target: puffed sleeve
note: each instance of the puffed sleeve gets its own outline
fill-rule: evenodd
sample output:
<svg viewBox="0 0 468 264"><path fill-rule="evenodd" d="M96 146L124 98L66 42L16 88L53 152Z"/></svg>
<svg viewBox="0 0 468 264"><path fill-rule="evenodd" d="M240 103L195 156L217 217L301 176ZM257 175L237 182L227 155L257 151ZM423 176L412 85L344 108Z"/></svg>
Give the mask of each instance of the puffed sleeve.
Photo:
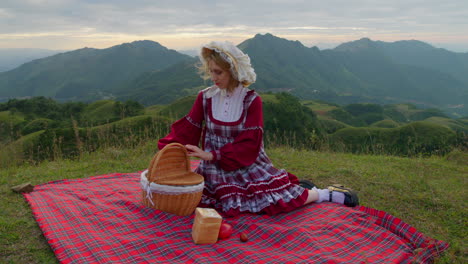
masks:
<svg viewBox="0 0 468 264"><path fill-rule="evenodd" d="M222 169L228 171L236 170L243 167L253 164L257 158L262 145L263 135L263 120L262 103L261 99L258 95L250 105L247 111L247 115L244 129L235 139L232 143L229 143L217 150L212 151L215 161L216 159Z"/></svg>
<svg viewBox="0 0 468 264"><path fill-rule="evenodd" d="M203 94L204 93L200 92L197 97L188 115L177 121L171 125L171 131L166 137L159 139L158 144L158 148L161 149L168 144L176 142L184 145L189 144L194 145L198 145L199 143L202 131L202 123L204 119L203 104Z"/></svg>

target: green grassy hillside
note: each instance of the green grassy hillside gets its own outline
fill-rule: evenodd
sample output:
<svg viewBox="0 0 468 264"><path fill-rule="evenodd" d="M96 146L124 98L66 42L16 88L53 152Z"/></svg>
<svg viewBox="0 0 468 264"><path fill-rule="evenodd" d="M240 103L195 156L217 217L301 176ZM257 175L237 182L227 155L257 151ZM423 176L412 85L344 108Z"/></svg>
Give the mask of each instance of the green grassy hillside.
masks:
<svg viewBox="0 0 468 264"><path fill-rule="evenodd" d="M468 123L465 118L453 119L445 117L438 109L420 109L410 104L385 105L371 104L351 104L342 106L315 100L302 101L287 93L262 93L264 119L265 141L266 145L279 143L314 150L328 150L372 154L401 155L405 156L420 155L444 154L455 148L468 149L467 141ZM80 155L84 152L93 151L103 146L120 146L120 142L135 144L143 138L153 135L156 130L161 131L169 129L170 123L186 115L190 110L197 95L192 95L179 99L167 105L157 105L146 107L134 101L121 102L110 100L102 100L91 103L59 103L47 98L39 97L23 100L13 100L0 105L0 116L0 156L5 157L12 156L16 164L22 156L25 163L64 156L69 157ZM11 158L6 158L7 162L0 161L0 165L7 166Z"/></svg>
<svg viewBox="0 0 468 264"><path fill-rule="evenodd" d="M399 126L399 124L393 120L385 119L376 122L370 125L373 127L390 128L394 128Z"/></svg>
<svg viewBox="0 0 468 264"><path fill-rule="evenodd" d="M451 129L457 132L463 132L468 133L468 126L460 120L451 119L442 117L431 117L424 120L424 121L433 123L441 125Z"/></svg>
<svg viewBox="0 0 468 264"><path fill-rule="evenodd" d="M15 128L19 125L25 121L24 115L20 113L11 111L0 111L0 146L2 146L2 144L6 143L16 138Z"/></svg>
<svg viewBox="0 0 468 264"><path fill-rule="evenodd" d="M283 147L266 149L276 167L284 168L300 177L312 180L321 188L333 183L342 183L359 191L362 205L386 211L408 223L427 235L450 243L450 247L441 259L437 260L436 264L461 263L468 263L466 239L467 235L467 210L466 177L468 173L467 154L462 152L455 152L443 157L417 158L409 158L385 156L357 155L338 153L307 151ZM0 205L2 209L0 216L0 263L58 263L36 223L28 205L22 196L11 191L10 187L27 182L35 185L66 178L79 178L116 172L135 172L146 168L156 149L156 140L132 149L118 148L106 148L91 154L82 155L78 160L61 159L54 161L46 161L37 165L26 165L0 170Z"/></svg>
<svg viewBox="0 0 468 264"><path fill-rule="evenodd" d="M114 112L115 101L109 100L101 100L92 103L86 106L82 114L82 121L91 125L100 124L116 121L119 118L118 114Z"/></svg>

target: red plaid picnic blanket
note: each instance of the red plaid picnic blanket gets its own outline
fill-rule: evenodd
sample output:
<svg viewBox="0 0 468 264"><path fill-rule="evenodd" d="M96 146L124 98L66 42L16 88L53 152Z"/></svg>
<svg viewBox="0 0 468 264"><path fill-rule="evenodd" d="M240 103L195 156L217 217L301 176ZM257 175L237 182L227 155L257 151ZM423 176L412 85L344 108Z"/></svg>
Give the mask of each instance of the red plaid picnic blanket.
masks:
<svg viewBox="0 0 468 264"><path fill-rule="evenodd" d="M447 243L429 238L411 226L385 212L361 206L350 208L332 203L311 204L289 213L274 216L247 214L225 220L233 226L235 231L230 238L207 245L194 245L191 236L193 216L178 216L145 207L140 203L141 196L140 173L114 173L81 179L56 181L36 186L33 192L24 195L31 207L36 220L57 258L62 263L354 263L430 263L448 247ZM250 239L246 242L241 242L238 235L242 232L247 233Z"/></svg>

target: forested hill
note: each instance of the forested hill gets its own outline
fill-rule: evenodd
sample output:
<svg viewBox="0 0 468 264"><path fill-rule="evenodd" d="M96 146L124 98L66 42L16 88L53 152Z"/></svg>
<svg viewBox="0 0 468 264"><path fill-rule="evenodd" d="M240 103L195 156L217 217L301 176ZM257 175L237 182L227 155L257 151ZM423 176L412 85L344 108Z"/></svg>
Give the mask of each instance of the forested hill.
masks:
<svg viewBox="0 0 468 264"><path fill-rule="evenodd" d="M134 78L144 72L158 70L173 64L190 58L190 57L168 49L153 41L136 41L103 49L85 48L59 54L27 63L11 71L0 73L0 97L48 96L56 99L95 100L105 98L114 94L113 90L123 82Z"/></svg>
<svg viewBox="0 0 468 264"><path fill-rule="evenodd" d="M468 53L457 53L433 47L429 44L418 41L401 41L390 43L372 40L365 38L343 44L334 49L320 50L315 47L308 48L299 42L276 37L270 34L258 34L238 45L250 56L258 78L252 88L262 92L288 91L302 99L318 99L341 104L364 102L387 104L408 102L423 107L435 107L455 116L467 115L468 86ZM204 82L198 77L195 65L198 60L164 47L153 41L139 41L125 44L102 50L83 49L65 53L28 63L14 70L0 74L0 98L44 95L55 99L96 100L106 98L115 98L119 100L136 100L147 105L169 103L178 98L195 93L202 87L210 84Z"/></svg>
<svg viewBox="0 0 468 264"><path fill-rule="evenodd" d="M414 40L397 41L391 43L379 41L372 41L365 38L358 41L345 43L334 49L336 50L345 51L349 51L357 47L362 46L358 43L368 43L378 49L387 56L394 62L400 64L416 66L435 70L449 74L457 79L463 81L466 85L468 82L468 52L464 53L456 53L440 48L436 48L426 43L420 41Z"/></svg>
<svg viewBox="0 0 468 264"><path fill-rule="evenodd" d="M198 62L198 58L191 58L158 71L146 72L134 79L128 81L116 89L117 100L125 101L130 100L137 101L146 105L161 104L167 104L182 97L195 94L209 84L201 79L195 66Z"/></svg>
<svg viewBox="0 0 468 264"><path fill-rule="evenodd" d="M468 101L468 82L463 79L464 74L458 74L464 71L468 72L468 53L457 53L435 48L425 43L414 41L405 41L392 43L378 42L365 39L343 44L335 49L322 51L315 47L309 48L296 41L291 41L268 34L258 35L243 42L238 46L250 56L258 78L252 88L262 92L270 91L274 92L287 91L303 99L320 99L325 101L343 104L366 102L385 104L407 102L424 107L435 107L455 116L468 115L468 110L464 103ZM118 94L118 99L123 100L132 99L148 104L167 103L197 90L204 83L197 75L195 67L196 58L172 66L161 71L145 74L129 83ZM411 53L414 59L405 58L405 53ZM443 67L450 61L454 62L452 67ZM424 66L425 63L431 64L431 67Z"/></svg>
<svg viewBox="0 0 468 264"><path fill-rule="evenodd" d="M315 47L310 48L303 46L299 41L290 41L268 34L258 35L238 45L251 56L257 72L260 77L255 86L262 90L283 90L292 92L302 98L311 98L340 103L372 102L381 103L410 102L424 106L435 106L446 109L451 106L456 106L468 102L468 82L454 72L468 72L468 54L445 51L441 53L440 49L433 48L429 50L425 49L421 54L434 54L433 59L423 62L417 58L425 56L414 57L414 62L410 63L402 59L404 53L409 53L418 48L408 41L405 46L400 43L388 43L376 42L366 39L344 44L332 50L325 50L321 51ZM459 65L456 71L450 68L444 69L441 62L450 60ZM441 65L437 68L424 66L425 63Z"/></svg>

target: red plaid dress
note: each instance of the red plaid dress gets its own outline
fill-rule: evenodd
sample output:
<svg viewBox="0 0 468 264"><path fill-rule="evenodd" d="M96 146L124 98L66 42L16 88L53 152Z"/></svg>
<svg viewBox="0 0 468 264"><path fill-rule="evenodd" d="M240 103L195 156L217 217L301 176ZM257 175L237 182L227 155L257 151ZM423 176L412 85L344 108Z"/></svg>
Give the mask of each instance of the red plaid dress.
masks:
<svg viewBox="0 0 468 264"><path fill-rule="evenodd" d="M205 177L205 188L200 206L213 207L220 210L227 216L233 216L243 212L275 214L282 212L287 212L303 205L307 198L308 192L298 185L298 180L296 176L281 169L275 168L266 154L263 145L263 121L262 104L260 96L252 90L248 91L243 101L243 111L239 120L232 122L225 122L215 119L212 112L212 100L207 94L210 87L200 92L189 114L172 125L170 134L159 140L158 147L162 148L167 144L174 142L197 145L202 137L203 149L212 153L215 159L211 161L202 161L196 171Z"/></svg>

